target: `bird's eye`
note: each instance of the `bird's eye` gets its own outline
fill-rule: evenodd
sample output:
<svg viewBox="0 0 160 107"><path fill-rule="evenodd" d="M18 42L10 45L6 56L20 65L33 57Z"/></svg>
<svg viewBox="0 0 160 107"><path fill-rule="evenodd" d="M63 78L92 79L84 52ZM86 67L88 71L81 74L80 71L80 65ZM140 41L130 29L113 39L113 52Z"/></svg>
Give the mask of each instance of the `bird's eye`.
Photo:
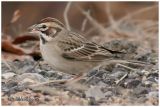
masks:
<svg viewBox="0 0 160 107"><path fill-rule="evenodd" d="M47 30L47 26L45 25L41 25L40 27L39 25L39 30L42 31L46 31Z"/></svg>
<svg viewBox="0 0 160 107"><path fill-rule="evenodd" d="M46 25L42 25L42 28L46 29L44 28L48 27Z"/></svg>

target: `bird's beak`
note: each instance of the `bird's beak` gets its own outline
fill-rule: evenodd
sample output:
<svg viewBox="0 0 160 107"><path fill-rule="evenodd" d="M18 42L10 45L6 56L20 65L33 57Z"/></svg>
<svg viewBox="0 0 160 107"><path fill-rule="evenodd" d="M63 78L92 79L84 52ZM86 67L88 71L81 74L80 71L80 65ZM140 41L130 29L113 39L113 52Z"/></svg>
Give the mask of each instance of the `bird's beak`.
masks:
<svg viewBox="0 0 160 107"><path fill-rule="evenodd" d="M36 30L37 32L36 28L37 24L30 26L27 30L31 33L35 32Z"/></svg>

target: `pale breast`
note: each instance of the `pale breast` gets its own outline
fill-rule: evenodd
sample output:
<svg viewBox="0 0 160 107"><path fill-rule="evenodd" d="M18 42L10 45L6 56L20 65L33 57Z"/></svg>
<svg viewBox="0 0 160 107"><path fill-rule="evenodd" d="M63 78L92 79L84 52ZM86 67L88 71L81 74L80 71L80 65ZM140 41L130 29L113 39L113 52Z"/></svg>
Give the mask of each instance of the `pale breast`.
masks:
<svg viewBox="0 0 160 107"><path fill-rule="evenodd" d="M56 69L62 72L72 74L78 74L84 72L86 72L93 68L96 65L91 62L87 62L75 61L66 59L61 56L62 53L61 52L55 44L55 46L48 44L45 45L40 45L40 48L42 56L46 62L53 66Z"/></svg>

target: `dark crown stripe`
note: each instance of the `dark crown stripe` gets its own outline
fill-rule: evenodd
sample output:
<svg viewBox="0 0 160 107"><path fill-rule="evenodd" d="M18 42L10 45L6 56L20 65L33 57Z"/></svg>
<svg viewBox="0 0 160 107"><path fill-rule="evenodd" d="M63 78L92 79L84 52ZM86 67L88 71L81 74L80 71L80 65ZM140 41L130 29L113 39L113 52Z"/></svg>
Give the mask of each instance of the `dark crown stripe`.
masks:
<svg viewBox="0 0 160 107"><path fill-rule="evenodd" d="M57 23L59 26L64 27L64 24L62 23L58 20L54 18L48 17L43 19L38 23L40 23L53 22Z"/></svg>

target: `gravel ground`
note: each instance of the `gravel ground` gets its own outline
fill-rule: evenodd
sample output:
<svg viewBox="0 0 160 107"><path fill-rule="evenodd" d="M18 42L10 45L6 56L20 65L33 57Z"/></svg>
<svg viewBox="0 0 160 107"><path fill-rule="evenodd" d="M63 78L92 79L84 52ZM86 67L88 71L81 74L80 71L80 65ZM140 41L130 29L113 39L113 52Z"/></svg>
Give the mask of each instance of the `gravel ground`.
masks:
<svg viewBox="0 0 160 107"><path fill-rule="evenodd" d="M65 85L67 84L52 83L44 85L35 85L51 80L55 80L68 79L72 78L72 75L65 74L60 72L53 69L47 64L42 60L39 63L36 67L34 67L38 62L30 58L22 60L16 60L12 62L2 62L2 105L158 105L159 94L158 82L159 76L157 58L155 53L149 52L151 53L145 52L147 53L140 54L136 51L138 47L138 45L129 42L113 41L112 42L104 44L107 48L113 48L116 50L113 46L120 46L116 49L124 48L122 49L129 54L124 55L114 56L117 58L126 59L132 59L147 62L148 65L124 64L119 64L115 63L107 64L99 69L94 69L89 72L83 79L76 83Z"/></svg>

